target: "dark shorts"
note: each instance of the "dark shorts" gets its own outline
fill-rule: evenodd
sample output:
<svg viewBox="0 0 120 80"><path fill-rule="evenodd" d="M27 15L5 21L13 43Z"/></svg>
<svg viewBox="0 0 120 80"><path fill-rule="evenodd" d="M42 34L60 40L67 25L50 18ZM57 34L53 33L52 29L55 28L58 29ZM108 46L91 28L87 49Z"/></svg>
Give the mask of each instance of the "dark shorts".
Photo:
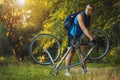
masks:
<svg viewBox="0 0 120 80"><path fill-rule="evenodd" d="M71 41L74 39L74 35L73 37L72 35L68 33L68 47L72 46L71 45ZM79 36L77 35L76 35L77 38L80 38L80 34Z"/></svg>

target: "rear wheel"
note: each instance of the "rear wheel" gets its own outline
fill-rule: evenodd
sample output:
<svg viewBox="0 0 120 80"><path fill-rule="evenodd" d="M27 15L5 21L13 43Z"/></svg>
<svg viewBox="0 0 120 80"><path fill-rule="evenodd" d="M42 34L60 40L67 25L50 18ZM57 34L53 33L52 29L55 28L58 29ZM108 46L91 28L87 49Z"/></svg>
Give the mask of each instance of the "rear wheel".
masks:
<svg viewBox="0 0 120 80"><path fill-rule="evenodd" d="M93 50L92 51L89 55L89 59L98 60L104 58L102 57L106 57L104 56L108 53L109 49L109 45L110 47L109 43L109 39L105 32L102 31L97 29L92 29L88 31L93 35L93 36L96 41L96 45L95 45ZM93 46L89 45L90 43L88 42L90 42L88 38L85 34L82 34L80 38L80 43L84 42L85 43L89 43L86 45L82 45L86 48L85 49L84 51L81 47L80 49L81 53L85 56L86 56L88 52L92 47Z"/></svg>
<svg viewBox="0 0 120 80"><path fill-rule="evenodd" d="M48 34L39 34L41 35L36 35L38 36L34 37L29 46L29 53L32 59L37 63L43 65L48 65L52 64L50 57L48 54L49 53L50 54L52 59L53 59L54 62L57 61L58 57L59 58L61 52L61 48L60 44L58 40L55 36Z"/></svg>

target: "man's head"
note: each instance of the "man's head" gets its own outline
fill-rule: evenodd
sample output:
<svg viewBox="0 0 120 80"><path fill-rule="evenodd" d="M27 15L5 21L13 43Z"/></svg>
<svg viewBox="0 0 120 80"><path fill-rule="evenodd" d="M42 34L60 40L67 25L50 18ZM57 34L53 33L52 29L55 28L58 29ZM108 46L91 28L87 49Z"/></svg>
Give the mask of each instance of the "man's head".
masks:
<svg viewBox="0 0 120 80"><path fill-rule="evenodd" d="M86 15L90 15L93 11L94 6L92 4L88 4L85 9L85 11Z"/></svg>

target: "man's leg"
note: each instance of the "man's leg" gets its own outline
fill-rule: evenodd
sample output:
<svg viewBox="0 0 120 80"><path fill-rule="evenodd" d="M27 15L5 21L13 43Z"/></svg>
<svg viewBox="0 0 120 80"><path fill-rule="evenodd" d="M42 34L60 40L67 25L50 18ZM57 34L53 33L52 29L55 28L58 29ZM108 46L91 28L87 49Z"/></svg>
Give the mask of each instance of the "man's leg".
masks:
<svg viewBox="0 0 120 80"><path fill-rule="evenodd" d="M73 51L70 51L66 57L66 66L70 65L71 64L71 60L73 56ZM68 70L70 69L68 68L67 68Z"/></svg>
<svg viewBox="0 0 120 80"><path fill-rule="evenodd" d="M66 57L66 66L69 66L71 64L71 60L73 56L74 52L73 54L73 50L71 51L70 51ZM66 68L66 76L69 76L70 74L70 68Z"/></svg>
<svg viewBox="0 0 120 80"><path fill-rule="evenodd" d="M83 72L87 72L86 65L86 60L84 60L82 64L82 70ZM82 45L83 46L80 46L83 52L84 51L86 50L86 47ZM84 58L84 55L80 54L81 60L85 59Z"/></svg>
<svg viewBox="0 0 120 80"><path fill-rule="evenodd" d="M74 49L72 49L68 54L66 57L65 65L68 66L71 64L71 60L73 56L73 53ZM73 38L73 36L68 33L68 49L71 45L71 42ZM70 76L70 68L66 68L66 76Z"/></svg>

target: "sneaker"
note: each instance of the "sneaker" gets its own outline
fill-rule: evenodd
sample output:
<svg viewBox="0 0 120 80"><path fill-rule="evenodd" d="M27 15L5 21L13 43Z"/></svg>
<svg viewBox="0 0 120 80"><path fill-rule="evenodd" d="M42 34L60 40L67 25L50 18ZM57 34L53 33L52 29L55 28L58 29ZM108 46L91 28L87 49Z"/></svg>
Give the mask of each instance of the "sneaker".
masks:
<svg viewBox="0 0 120 80"><path fill-rule="evenodd" d="M85 67L83 70L82 68L82 73L87 73L87 69Z"/></svg>
<svg viewBox="0 0 120 80"><path fill-rule="evenodd" d="M66 71L66 74L64 75L69 76L71 75L70 71Z"/></svg>
<svg viewBox="0 0 120 80"><path fill-rule="evenodd" d="M85 69L82 69L82 74L87 74L85 73L90 74L89 70L88 72L86 68Z"/></svg>

